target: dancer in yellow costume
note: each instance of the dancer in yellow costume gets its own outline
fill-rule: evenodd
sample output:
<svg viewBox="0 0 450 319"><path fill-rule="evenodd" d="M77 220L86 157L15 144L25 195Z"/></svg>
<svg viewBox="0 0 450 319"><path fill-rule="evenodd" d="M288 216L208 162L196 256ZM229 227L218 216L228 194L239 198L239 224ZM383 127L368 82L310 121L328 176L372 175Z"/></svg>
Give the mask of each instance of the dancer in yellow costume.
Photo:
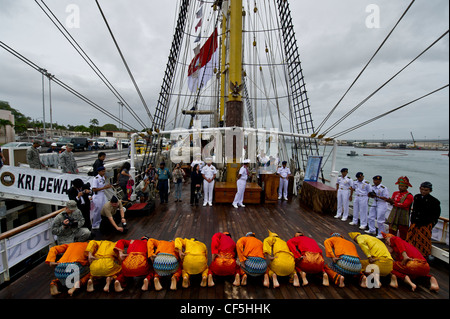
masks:
<svg viewBox="0 0 450 319"><path fill-rule="evenodd" d="M207 257L207 248L205 244L196 240L195 238L188 239L176 238L175 241L175 247L179 254L182 260L182 267L183 265L182 274L183 280L182 285L183 289L189 287L189 276L192 275L201 274L202 276L201 287L206 287L207 283L208 270Z"/></svg>
<svg viewBox="0 0 450 319"><path fill-rule="evenodd" d="M352 232L348 234L359 246L364 253L368 258L367 260L361 260L362 271L369 275L372 271L371 267L367 268L369 265L373 265L378 266L379 276L386 276L390 275L393 269L393 259L385 244L380 240L370 235L362 235L358 232ZM378 287L382 286L377 276L375 276L375 280Z"/></svg>
<svg viewBox="0 0 450 319"><path fill-rule="evenodd" d="M268 266L268 272L269 278L272 278L273 283L273 287L276 288L280 286L278 281L277 276L290 276L290 281L296 287L300 286L298 276L295 270L295 261L293 253L290 250L287 244L284 240L280 239L276 233L272 233L269 229L269 237L265 238L263 244L263 250L265 257L271 262Z"/></svg>
<svg viewBox="0 0 450 319"><path fill-rule="evenodd" d="M85 252L87 253L90 264L90 271L91 277L88 282L87 287L87 291L90 292L94 291L94 280L99 278L106 277L106 284L103 290L109 293L109 287L112 280L117 278L117 277L121 271L121 266L118 259L118 253L114 248L116 244L115 242L107 241L99 241L91 240L88 245Z"/></svg>

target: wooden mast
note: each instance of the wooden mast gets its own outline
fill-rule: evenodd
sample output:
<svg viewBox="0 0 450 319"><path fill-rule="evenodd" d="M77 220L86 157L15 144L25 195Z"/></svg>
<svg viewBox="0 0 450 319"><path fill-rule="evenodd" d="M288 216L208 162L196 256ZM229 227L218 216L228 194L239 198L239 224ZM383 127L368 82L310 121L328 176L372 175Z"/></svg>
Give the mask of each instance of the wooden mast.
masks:
<svg viewBox="0 0 450 319"><path fill-rule="evenodd" d="M242 87L242 35L243 17L242 0L231 0L228 12L229 18L229 48L228 75L229 82L224 86L228 88L228 98L225 104L225 127L243 127L243 105L241 93ZM227 182L236 182L237 171L240 167L237 159L233 155L233 163L227 163ZM233 142L233 149L235 155L236 153L236 146Z"/></svg>

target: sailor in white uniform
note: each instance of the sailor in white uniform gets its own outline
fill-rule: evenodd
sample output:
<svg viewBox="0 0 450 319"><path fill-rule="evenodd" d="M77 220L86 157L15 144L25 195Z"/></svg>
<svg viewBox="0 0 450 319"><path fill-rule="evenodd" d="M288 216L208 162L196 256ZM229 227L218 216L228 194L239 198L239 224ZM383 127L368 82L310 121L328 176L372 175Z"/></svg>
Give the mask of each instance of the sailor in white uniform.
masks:
<svg viewBox="0 0 450 319"><path fill-rule="evenodd" d="M247 159L243 161L243 164L239 171L238 175L237 184L237 192L233 201L232 205L234 208L238 208L239 206L244 207L246 206L243 203L244 196L246 185L246 184L248 177L248 165L250 161L251 160Z"/></svg>
<svg viewBox="0 0 450 319"><path fill-rule="evenodd" d="M357 179L353 183L353 189L355 194L355 198L353 202L353 219L350 225L358 225L358 218L360 221L360 229L365 229L367 226L368 204L368 194L371 190L371 186L369 182L365 180L362 172L358 172L356 175Z"/></svg>
<svg viewBox="0 0 450 319"><path fill-rule="evenodd" d="M205 162L201 160L201 155L200 153L196 153L195 156L195 158L191 164L191 171L192 171L195 165L198 164L199 164L200 170L200 172L205 165Z"/></svg>
<svg viewBox="0 0 450 319"><path fill-rule="evenodd" d="M112 187L112 185L106 183L105 173L106 173L105 167L102 166L97 169L97 175L94 179L91 186L92 190L94 194L92 198L92 202L94 203L94 208L90 211L90 216L92 223L92 229L99 229L101 221L101 211L103 207L107 201L106 197L103 191Z"/></svg>
<svg viewBox="0 0 450 319"><path fill-rule="evenodd" d="M203 206L207 205L212 206L213 194L215 179L217 172L216 168L212 165L212 158L208 157L206 160L207 165L202 168L201 173L204 179L203 183L204 197L204 201Z"/></svg>
<svg viewBox="0 0 450 319"><path fill-rule="evenodd" d="M348 217L349 211L349 203L351 200L353 192L352 185L353 187L353 180L347 176L348 172L348 168L342 168L341 173L342 175L338 177L336 185L337 193L337 212L334 218L340 218L342 217L341 221L346 221Z"/></svg>
<svg viewBox="0 0 450 319"><path fill-rule="evenodd" d="M381 184L382 178L379 174L373 177L373 183L369 197L373 198L372 204L369 210L368 223L369 229L364 232L372 235L376 235L377 233L375 225L375 222L377 222L378 228L378 232L377 239L383 239L382 232L385 232L385 227L386 213L388 209L388 204L385 200L389 198L389 191L385 186Z"/></svg>
<svg viewBox="0 0 450 319"><path fill-rule="evenodd" d="M291 174L290 168L285 165L287 165L287 161L283 161L282 163L282 167L278 167L276 174L280 176L279 186L278 191L278 199L281 199L283 194L283 196L284 200L288 200L288 191L289 177Z"/></svg>

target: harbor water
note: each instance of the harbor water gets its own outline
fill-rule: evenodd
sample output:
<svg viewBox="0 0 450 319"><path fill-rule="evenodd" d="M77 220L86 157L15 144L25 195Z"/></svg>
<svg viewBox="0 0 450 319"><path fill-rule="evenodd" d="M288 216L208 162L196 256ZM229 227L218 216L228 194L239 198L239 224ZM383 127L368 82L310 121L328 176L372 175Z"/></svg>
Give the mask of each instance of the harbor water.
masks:
<svg viewBox="0 0 450 319"><path fill-rule="evenodd" d="M418 194L420 185L423 181L430 181L433 185L433 190L431 194L441 201L441 217L449 218L449 159L447 151L407 150L381 149L357 148L346 146L339 146L336 159L336 171L340 171L344 167L349 169L348 176L354 179L357 172L363 172L366 180L372 184L372 178L376 175L381 175L383 179L382 184L388 188L390 194L399 189L395 183L400 176L407 176L412 186L409 190L413 195ZM332 146L320 147L320 155L323 156L323 171L325 179L330 179L332 157L330 153ZM356 151L357 156L347 156L352 151Z"/></svg>

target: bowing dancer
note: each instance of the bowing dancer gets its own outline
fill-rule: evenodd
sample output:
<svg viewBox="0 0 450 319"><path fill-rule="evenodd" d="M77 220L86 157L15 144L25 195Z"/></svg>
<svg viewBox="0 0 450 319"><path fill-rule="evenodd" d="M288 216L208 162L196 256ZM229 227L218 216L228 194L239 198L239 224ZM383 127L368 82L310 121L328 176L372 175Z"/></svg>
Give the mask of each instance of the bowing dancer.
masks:
<svg viewBox="0 0 450 319"><path fill-rule="evenodd" d="M145 277L142 286L140 290L147 291L149 286L149 281L154 278L148 259L148 249L147 245L149 237L144 236L139 240L126 240L122 239L117 242L114 248L119 253L119 258L122 262L122 271L115 281L114 286L116 292L121 292L126 286L128 278L135 277Z"/></svg>
<svg viewBox="0 0 450 319"><path fill-rule="evenodd" d="M243 164L239 171L237 178L237 192L234 198L232 205L234 208L238 208L239 206L244 207L246 206L243 203L245 190L247 181L249 175L248 168L248 164L250 163L250 159L243 160Z"/></svg>
<svg viewBox="0 0 450 319"><path fill-rule="evenodd" d="M429 289L432 291L439 292L439 286L435 276L430 275L430 266L418 249L399 237L390 234L382 233L385 239L386 244L392 255L395 261L394 261L392 274L394 278L391 282L392 287L397 288L398 286L397 277L401 279L410 286L413 292L417 287L415 283L411 280L421 277L429 278L430 285Z"/></svg>
<svg viewBox="0 0 450 319"><path fill-rule="evenodd" d="M114 248L117 243L105 240L99 241L91 240L87 246L85 252L87 253L90 264L90 278L87 285L87 291L90 292L94 291L94 282L102 278L106 278L106 283L103 289L105 292L109 292L110 285L111 281L117 278L122 269L117 252Z"/></svg>
<svg viewBox="0 0 450 319"><path fill-rule="evenodd" d="M293 253L290 250L286 242L279 238L278 234L272 233L269 229L269 236L264 239L263 246L263 251L265 256L268 261L268 275L272 280L274 289L280 286L277 276L289 276L289 282L293 284L293 286L298 287L300 286L298 276L295 270L295 262Z"/></svg>
<svg viewBox="0 0 450 319"><path fill-rule="evenodd" d="M147 243L148 253L148 257L152 260L154 272L154 282L155 290L158 291L162 290L162 286L160 282L160 277L171 276L171 283L170 290L177 290L177 283L181 277L182 271L180 259L179 255L175 248L175 242L173 241L158 240L156 239L150 238Z"/></svg>
<svg viewBox="0 0 450 319"><path fill-rule="evenodd" d="M296 270L300 275L302 279L302 285L304 286L308 285L307 274L322 274L322 282L323 286L329 286L329 279L324 267L325 263L322 251L315 240L304 235L300 230L299 232L295 233L294 237L287 241L287 244L295 259Z"/></svg>
<svg viewBox="0 0 450 319"><path fill-rule="evenodd" d="M188 288L190 284L189 279L191 275L195 275L200 274L202 275L201 287L206 287L207 283L208 272L207 255L207 248L205 244L199 241L194 238L189 239L175 238L175 247L178 252L182 261L182 279L183 277L182 286L184 288Z"/></svg>
<svg viewBox="0 0 450 319"><path fill-rule="evenodd" d="M288 166L287 168L287 161L283 161L282 163L282 167L278 167L276 174L280 176L279 186L278 193L278 199L282 199L282 195L284 200L288 200L288 192L289 176L291 176L291 172L289 168Z"/></svg>
<svg viewBox="0 0 450 319"><path fill-rule="evenodd" d="M377 270L374 277L375 285L377 288L381 287L381 283L379 280L379 276L384 277L390 275L393 269L393 259L385 244L380 240L370 235L362 235L358 232L352 232L348 234L359 246L364 253L368 258L367 260L361 260L362 269L365 274L371 274L375 268L372 265L376 266Z"/></svg>
<svg viewBox="0 0 450 319"><path fill-rule="evenodd" d="M362 266L357 251L356 247L351 241L344 239L344 237L338 233L333 233L330 238L326 239L324 243L326 254L327 257L332 258L332 263L328 265L325 265L325 271L335 284L342 288L345 287L344 281L347 276L360 278L360 287L367 288L365 275L361 273Z"/></svg>
<svg viewBox="0 0 450 319"><path fill-rule="evenodd" d="M268 288L270 286L269 277L267 271L267 263L264 256L263 247L263 242L256 238L254 232L249 232L243 237L242 237L237 241L236 246L237 253L239 258L238 262L240 267L246 273L242 275L241 284L244 287L247 283L247 275L255 277L259 276L264 275L264 286Z"/></svg>
<svg viewBox="0 0 450 319"><path fill-rule="evenodd" d="M235 278L233 285L238 287L240 284L240 276L241 272L236 262L236 245L229 232L218 232L213 235L211 242L211 247L212 261L209 267L208 280L208 287L211 287L215 285L214 283L213 276L234 276Z"/></svg>
<svg viewBox="0 0 450 319"><path fill-rule="evenodd" d="M45 263L52 267L55 267L54 273L56 278L50 284L50 291L51 295L56 295L60 293L58 286L61 285L69 289L68 294L72 296L75 291L86 283L89 279L89 262L86 254L85 253L88 243L86 242L75 242L73 243L60 245L51 247L47 256ZM63 254L57 262L56 260L58 254ZM74 277L74 273L78 273L78 278ZM74 280L72 283L72 277Z"/></svg>
<svg viewBox="0 0 450 319"><path fill-rule="evenodd" d="M113 186L110 184L106 184L106 179L105 177L106 171L105 167L102 166L97 168L97 176L95 176L91 186L92 186L92 193L93 191L92 201L94 205L93 209L91 209L90 213L90 217L92 221L92 229L97 230L100 228L101 220L102 220L101 215L101 211L103 207L107 201L105 194L105 190L110 188Z"/></svg>

